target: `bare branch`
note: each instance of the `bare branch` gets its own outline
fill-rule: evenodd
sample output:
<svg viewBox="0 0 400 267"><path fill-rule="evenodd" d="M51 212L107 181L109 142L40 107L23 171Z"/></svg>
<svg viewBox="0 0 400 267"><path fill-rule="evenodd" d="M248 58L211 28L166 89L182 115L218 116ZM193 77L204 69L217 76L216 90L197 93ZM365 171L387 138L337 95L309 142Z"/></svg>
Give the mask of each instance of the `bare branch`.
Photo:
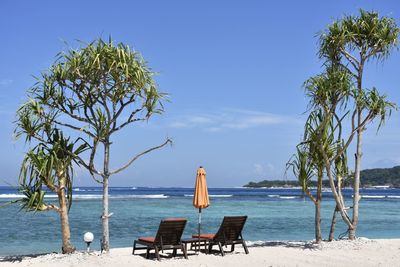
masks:
<svg viewBox="0 0 400 267"><path fill-rule="evenodd" d="M116 127L116 123L117 119L120 115L126 106L134 102L135 102L133 95L128 102L123 103L122 99L120 102L120 107L113 117L110 124L114 124L113 125L114 130ZM133 112L135 112L134 115L142 109L138 110L138 109ZM132 117L132 114L131 115Z"/></svg>
<svg viewBox="0 0 400 267"><path fill-rule="evenodd" d="M46 204L45 207L46 208L42 211L54 210L59 213L61 212L60 208L53 204Z"/></svg>
<svg viewBox="0 0 400 267"><path fill-rule="evenodd" d="M172 140L168 138L167 138L165 142L163 144L153 147L142 152L133 157L127 164L120 168L114 171L110 172L110 176L111 175L115 174L127 168L136 160L142 156L152 151L163 147L168 144L172 144Z"/></svg>
<svg viewBox="0 0 400 267"><path fill-rule="evenodd" d="M101 176L104 174L100 172L92 166L92 167L88 164L80 157L76 155L75 156L77 161L83 166L90 171L93 176L92 172L93 173L94 173L100 176Z"/></svg>
<svg viewBox="0 0 400 267"><path fill-rule="evenodd" d="M334 161L340 157L348 147L351 143L356 133L358 128L355 127L355 117L357 113L357 109L356 108L353 112L351 120L351 124L352 126L350 134L347 141L346 141L344 146L342 147L341 148L332 160L333 161Z"/></svg>
<svg viewBox="0 0 400 267"><path fill-rule="evenodd" d="M95 135L91 133L92 132L86 130L82 127L78 127L65 123L63 123L58 121L54 121L54 123L55 123L62 126L68 127L75 130L86 133L88 135L93 138L95 138Z"/></svg>
<svg viewBox="0 0 400 267"><path fill-rule="evenodd" d="M147 119L143 118L139 118L133 119L134 115L138 112L142 110L142 108L138 109L137 109L131 113L128 119L123 123L119 126L118 127L114 127L110 132L110 134L120 130L127 125L133 122L140 121L144 121Z"/></svg>
<svg viewBox="0 0 400 267"><path fill-rule="evenodd" d="M346 58L355 69L358 73L359 69L358 67L359 65L359 61L352 55L343 48L340 49L340 50Z"/></svg>
<svg viewBox="0 0 400 267"><path fill-rule="evenodd" d="M363 121L356 127L355 126L355 117L357 113L357 109L355 109L352 116L352 129L348 138L348 139L345 144L339 151L332 160L333 161L340 157L348 147L351 143L357 131L364 128L367 123L373 119L373 115L372 111L370 111Z"/></svg>

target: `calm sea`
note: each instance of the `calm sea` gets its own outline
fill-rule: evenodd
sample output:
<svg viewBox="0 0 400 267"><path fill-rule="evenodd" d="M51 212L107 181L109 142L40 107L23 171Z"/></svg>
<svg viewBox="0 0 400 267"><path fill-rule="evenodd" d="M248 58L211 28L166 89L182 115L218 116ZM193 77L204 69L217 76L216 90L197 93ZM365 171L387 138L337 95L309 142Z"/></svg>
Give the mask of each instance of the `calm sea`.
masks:
<svg viewBox="0 0 400 267"><path fill-rule="evenodd" d="M302 195L301 190L272 188L260 189L232 188L209 188L211 206L203 210L202 221L202 231L211 233L216 231L224 215L247 215L248 219L244 231L244 239L252 241L293 240L310 240L314 238L314 204ZM198 212L192 205L193 188L169 188L113 187L110 191L110 210L113 214L110 220L110 238L112 247L124 247L131 246L134 239L139 236L154 235L162 218L171 217L185 217L189 220L183 236L188 237L197 231ZM59 216L54 212L27 213L19 210L17 205L4 205L18 197L17 191L9 187L0 187L0 247L0 255L9 255L61 251ZM400 238L400 189L363 189L360 211L360 220L358 236L370 238ZM94 232L95 239L92 248L99 249L101 234L101 188L91 187L74 188L74 200L70 213L70 224L73 244L80 250L84 250L83 234L88 231ZM323 193L322 217L323 235L327 237L334 206L334 202L328 191ZM336 236L347 230L339 217ZM350 201L352 190L345 190L346 196ZM55 201L54 196L48 195L48 201Z"/></svg>

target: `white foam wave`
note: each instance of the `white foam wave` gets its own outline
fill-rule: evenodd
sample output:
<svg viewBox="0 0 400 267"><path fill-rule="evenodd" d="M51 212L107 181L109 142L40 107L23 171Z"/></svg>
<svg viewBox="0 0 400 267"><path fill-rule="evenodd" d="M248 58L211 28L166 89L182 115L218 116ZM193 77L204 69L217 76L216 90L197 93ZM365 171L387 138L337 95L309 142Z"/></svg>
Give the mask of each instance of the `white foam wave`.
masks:
<svg viewBox="0 0 400 267"><path fill-rule="evenodd" d="M1 198L4 199L8 199L13 198L11 199L18 198L22 198L25 196L22 194L0 194L0 200ZM57 196L58 195L51 194L47 194L43 197L48 198L56 198Z"/></svg>
<svg viewBox="0 0 400 267"><path fill-rule="evenodd" d="M149 195L110 195L111 200L112 199L119 198L119 199L126 198L132 198L153 199L164 199L170 197L163 194L151 194ZM97 194L74 194L72 199L101 199L103 195ZM0 194L0 199L15 199L22 198L25 196L21 194ZM45 198L57 198L57 195L53 194L47 194L46 193Z"/></svg>
<svg viewBox="0 0 400 267"><path fill-rule="evenodd" d="M378 199L386 198L386 196L378 195L365 195L361 197L365 198L369 198Z"/></svg>
<svg viewBox="0 0 400 267"><path fill-rule="evenodd" d="M163 194L154 194L152 195L130 195L130 197L137 198L158 198L162 199L170 197Z"/></svg>
<svg viewBox="0 0 400 267"><path fill-rule="evenodd" d="M267 195L268 197L273 198L278 198L281 196L279 195Z"/></svg>
<svg viewBox="0 0 400 267"><path fill-rule="evenodd" d="M24 196L20 194L0 194L0 198L20 198Z"/></svg>
<svg viewBox="0 0 400 267"><path fill-rule="evenodd" d="M209 197L218 198L225 198L232 197L234 196L230 194L222 195L224 194L220 195L212 194L210 195L209 196ZM191 194L184 194L184 197L192 197L195 195Z"/></svg>
<svg viewBox="0 0 400 267"><path fill-rule="evenodd" d="M278 198L283 199L294 199L298 197L294 196L281 196Z"/></svg>
<svg viewBox="0 0 400 267"><path fill-rule="evenodd" d="M397 198L395 199L400 198L400 196L386 196L389 198Z"/></svg>
<svg viewBox="0 0 400 267"><path fill-rule="evenodd" d="M87 191L85 189L75 188L71 189L76 192L85 191Z"/></svg>
<svg viewBox="0 0 400 267"><path fill-rule="evenodd" d="M81 194L75 194L74 196L73 194L73 199L101 199L102 197L102 195L95 195L85 194L87 195ZM109 197L112 198L112 196Z"/></svg>
<svg viewBox="0 0 400 267"><path fill-rule="evenodd" d="M103 190L99 189L85 189L77 188L73 188L73 191L76 192L100 192Z"/></svg>
<svg viewBox="0 0 400 267"><path fill-rule="evenodd" d="M110 195L110 199L138 198L141 199L164 199L170 197L163 194L152 194L148 195ZM91 194L85 195L80 195L76 194L72 196L75 199L101 199L102 197L102 195L89 195Z"/></svg>

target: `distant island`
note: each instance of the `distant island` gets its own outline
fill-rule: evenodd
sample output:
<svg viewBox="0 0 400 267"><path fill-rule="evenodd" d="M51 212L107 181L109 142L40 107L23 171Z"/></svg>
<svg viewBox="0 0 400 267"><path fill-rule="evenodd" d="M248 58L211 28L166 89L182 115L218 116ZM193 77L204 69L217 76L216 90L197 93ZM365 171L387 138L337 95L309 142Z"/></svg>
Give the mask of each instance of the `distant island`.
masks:
<svg viewBox="0 0 400 267"><path fill-rule="evenodd" d="M378 168L362 170L361 173L361 179L362 187L400 187L400 166L396 166L392 168ZM274 187L298 187L299 185L298 180L265 180L258 182L250 182L243 186L249 188ZM324 179L323 183L323 187L329 187L329 181ZM316 186L316 182L312 180L311 184L312 188Z"/></svg>

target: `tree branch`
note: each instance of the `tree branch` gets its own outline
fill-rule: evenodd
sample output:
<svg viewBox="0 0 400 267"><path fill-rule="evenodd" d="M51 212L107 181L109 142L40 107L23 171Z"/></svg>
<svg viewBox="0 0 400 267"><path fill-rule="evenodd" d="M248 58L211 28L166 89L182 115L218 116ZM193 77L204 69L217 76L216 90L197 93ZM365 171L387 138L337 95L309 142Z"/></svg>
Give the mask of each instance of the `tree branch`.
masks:
<svg viewBox="0 0 400 267"><path fill-rule="evenodd" d="M61 212L60 208L53 204L45 204L46 208L42 211L54 210L59 213Z"/></svg>
<svg viewBox="0 0 400 267"><path fill-rule="evenodd" d="M55 123L62 126L68 127L75 130L83 132L90 136L90 137L95 138L95 135L91 133L92 132L86 130L82 127L78 127L65 123L60 122L58 121L54 121L54 123Z"/></svg>
<svg viewBox="0 0 400 267"><path fill-rule="evenodd" d="M172 140L168 138L167 138L165 142L163 144L153 147L142 152L133 157L127 164L120 168L114 171L110 172L110 175L113 175L127 168L136 160L142 156L152 151L163 147L168 144L172 144Z"/></svg>
<svg viewBox="0 0 400 267"><path fill-rule="evenodd" d="M355 69L358 72L359 69L358 68L359 63L357 59L343 48L340 48L340 50L342 53L350 63Z"/></svg>
<svg viewBox="0 0 400 267"><path fill-rule="evenodd" d="M126 121L119 126L118 127L114 127L110 132L111 135L113 133L120 130L127 125L133 122L139 121L143 121L147 120L143 118L139 118L133 119L133 116L142 109L136 109L136 110L132 112L127 121Z"/></svg>
<svg viewBox="0 0 400 267"><path fill-rule="evenodd" d="M302 191L305 192L310 199L311 199L314 204L317 204L317 200L315 198L308 189Z"/></svg>

